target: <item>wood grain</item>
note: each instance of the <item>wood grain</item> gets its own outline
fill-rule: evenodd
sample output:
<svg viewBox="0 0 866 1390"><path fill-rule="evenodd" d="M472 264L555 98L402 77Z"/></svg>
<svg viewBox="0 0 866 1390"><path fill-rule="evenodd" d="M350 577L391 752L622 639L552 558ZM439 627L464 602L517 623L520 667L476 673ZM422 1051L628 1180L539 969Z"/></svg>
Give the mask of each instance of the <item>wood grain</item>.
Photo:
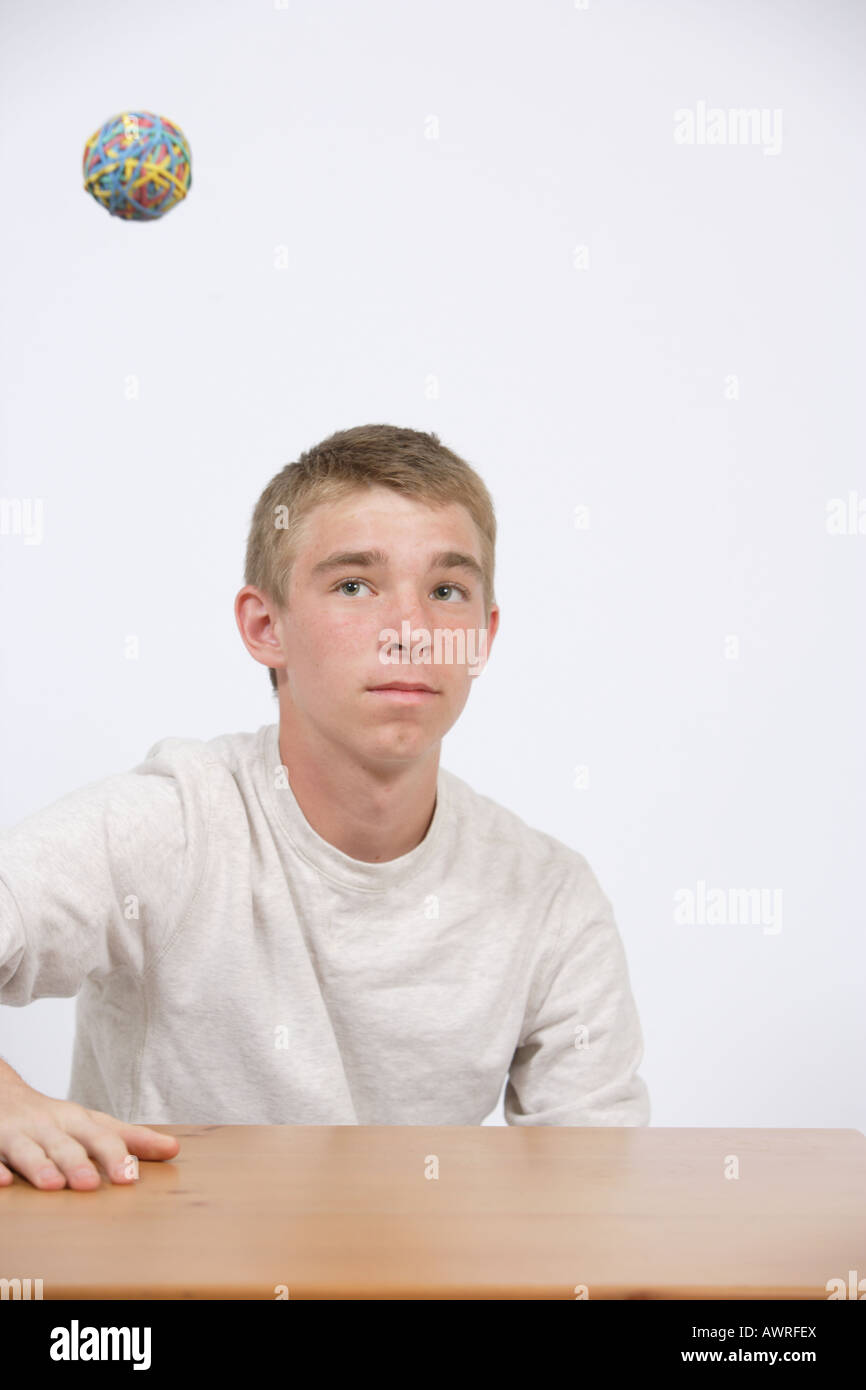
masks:
<svg viewBox="0 0 866 1390"><path fill-rule="evenodd" d="M180 1138L180 1153L167 1163L141 1161L139 1182L125 1187L107 1182L94 1191L37 1191L21 1177L0 1192L0 1278L42 1278L44 1298L274 1299L283 1285L291 1298L570 1299L585 1284L589 1298L751 1298L826 1299L828 1279L866 1276L866 1137L856 1130L499 1127L213 1126L153 1126ZM738 1158L739 1178L724 1177L730 1155ZM433 1155L439 1178L428 1179Z"/></svg>

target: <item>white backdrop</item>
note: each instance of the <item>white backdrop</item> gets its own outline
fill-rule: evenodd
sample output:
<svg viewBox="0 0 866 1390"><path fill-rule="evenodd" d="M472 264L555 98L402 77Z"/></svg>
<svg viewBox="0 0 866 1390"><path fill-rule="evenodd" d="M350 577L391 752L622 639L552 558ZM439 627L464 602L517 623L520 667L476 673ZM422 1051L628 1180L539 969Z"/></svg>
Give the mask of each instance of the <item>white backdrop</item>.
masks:
<svg viewBox="0 0 866 1390"><path fill-rule="evenodd" d="M288 0L128 3L6 0L2 8L2 440L2 822L9 825L72 789L138 763L157 738L252 729L278 718L266 671L245 652L232 617L250 514L260 490L282 465L333 430L376 421L433 430L481 471L498 505L500 629L488 667L443 748L442 765L587 856L615 907L643 1025L653 1125L852 1126L864 1130L864 571L863 278L866 7L850 1L441 0L434 6L386 0ZM83 142L104 120L125 109L151 109L179 123L193 147L193 186L186 201L152 226L113 219L81 189ZM74 1000L0 1010L0 1053L40 1089L63 1096L69 1078ZM738 889L763 889L773 915L745 921L677 921L677 895L703 884L729 906Z"/></svg>

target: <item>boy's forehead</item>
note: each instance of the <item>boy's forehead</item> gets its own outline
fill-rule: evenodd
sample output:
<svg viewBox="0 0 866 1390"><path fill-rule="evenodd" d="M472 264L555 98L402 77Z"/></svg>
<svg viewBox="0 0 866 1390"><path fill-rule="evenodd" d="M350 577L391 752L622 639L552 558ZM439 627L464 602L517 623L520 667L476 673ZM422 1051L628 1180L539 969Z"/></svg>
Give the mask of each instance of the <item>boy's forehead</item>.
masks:
<svg viewBox="0 0 866 1390"><path fill-rule="evenodd" d="M477 544L475 522L461 503L432 504L388 489L376 488L354 493L332 502L320 503L306 515L300 549L308 554L322 545L345 544L346 548L357 549L386 545L388 524L396 524L398 530L423 530L433 543L441 542L442 549L460 542L463 548Z"/></svg>

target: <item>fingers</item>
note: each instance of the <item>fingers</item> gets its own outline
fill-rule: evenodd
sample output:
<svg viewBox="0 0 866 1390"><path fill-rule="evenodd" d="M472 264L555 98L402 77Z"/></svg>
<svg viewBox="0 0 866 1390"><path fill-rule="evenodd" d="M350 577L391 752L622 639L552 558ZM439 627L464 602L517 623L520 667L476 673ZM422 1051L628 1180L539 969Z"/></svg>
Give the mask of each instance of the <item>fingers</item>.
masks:
<svg viewBox="0 0 866 1390"><path fill-rule="evenodd" d="M101 1124L108 1123L112 1129L121 1139L130 1153L149 1160L164 1160L175 1156L181 1145L175 1136L162 1134L147 1126L128 1123L98 1111L86 1112Z"/></svg>
<svg viewBox="0 0 866 1390"><path fill-rule="evenodd" d="M16 1132L4 1139L3 1156L9 1165L36 1187L47 1190L61 1188L66 1185L66 1176L50 1158L44 1146L21 1132ZM83 1183L78 1181L69 1186L90 1187L99 1185L98 1174L95 1182ZM54 1131L59 1139L63 1137L61 1131Z"/></svg>
<svg viewBox="0 0 866 1390"><path fill-rule="evenodd" d="M138 1177L138 1158L128 1153L123 1137L114 1129L108 1127L104 1122L92 1119L85 1110L80 1116L73 1114L66 1121L67 1134L82 1147L89 1156L100 1163L110 1180L115 1183L127 1183L136 1181Z"/></svg>
<svg viewBox="0 0 866 1390"><path fill-rule="evenodd" d="M143 1158L156 1160L172 1158L178 1153L180 1145L176 1136L162 1134L145 1126L123 1124L120 1131L121 1136L131 1152Z"/></svg>
<svg viewBox="0 0 866 1390"><path fill-rule="evenodd" d="M100 1165L112 1183L131 1184L139 1178L139 1157L152 1160L173 1159L180 1147L177 1139L146 1126L126 1123L102 1112L86 1109L76 1104L41 1098L34 1102L28 1096L27 1101L10 1119L8 1114L0 1132L0 1186L11 1185L16 1171L36 1187L46 1190L68 1187L77 1190L94 1190L102 1186L102 1176L96 1165Z"/></svg>
<svg viewBox="0 0 866 1390"><path fill-rule="evenodd" d="M63 1175L69 1187L80 1190L95 1188L101 1186L101 1177L96 1167L91 1161L88 1148L69 1133L57 1128L51 1128L46 1131L37 1131L33 1138L40 1144L48 1158Z"/></svg>

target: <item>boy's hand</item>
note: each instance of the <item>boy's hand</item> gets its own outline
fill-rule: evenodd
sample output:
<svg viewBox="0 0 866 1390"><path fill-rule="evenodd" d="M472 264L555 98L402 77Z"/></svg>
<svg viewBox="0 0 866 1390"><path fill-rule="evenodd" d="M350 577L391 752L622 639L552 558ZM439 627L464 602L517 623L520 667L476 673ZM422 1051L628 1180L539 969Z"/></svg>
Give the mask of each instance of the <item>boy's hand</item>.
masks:
<svg viewBox="0 0 866 1390"><path fill-rule="evenodd" d="M32 1089L16 1075L14 1080L5 1076L0 1083L0 1187L12 1184L14 1170L39 1189L54 1190L68 1186L79 1191L100 1188L101 1176L91 1159L98 1161L111 1181L118 1184L134 1182L138 1176L138 1157L156 1161L174 1158L180 1147L177 1139L141 1125L127 1123L98 1110L89 1110L74 1102L52 1098Z"/></svg>

